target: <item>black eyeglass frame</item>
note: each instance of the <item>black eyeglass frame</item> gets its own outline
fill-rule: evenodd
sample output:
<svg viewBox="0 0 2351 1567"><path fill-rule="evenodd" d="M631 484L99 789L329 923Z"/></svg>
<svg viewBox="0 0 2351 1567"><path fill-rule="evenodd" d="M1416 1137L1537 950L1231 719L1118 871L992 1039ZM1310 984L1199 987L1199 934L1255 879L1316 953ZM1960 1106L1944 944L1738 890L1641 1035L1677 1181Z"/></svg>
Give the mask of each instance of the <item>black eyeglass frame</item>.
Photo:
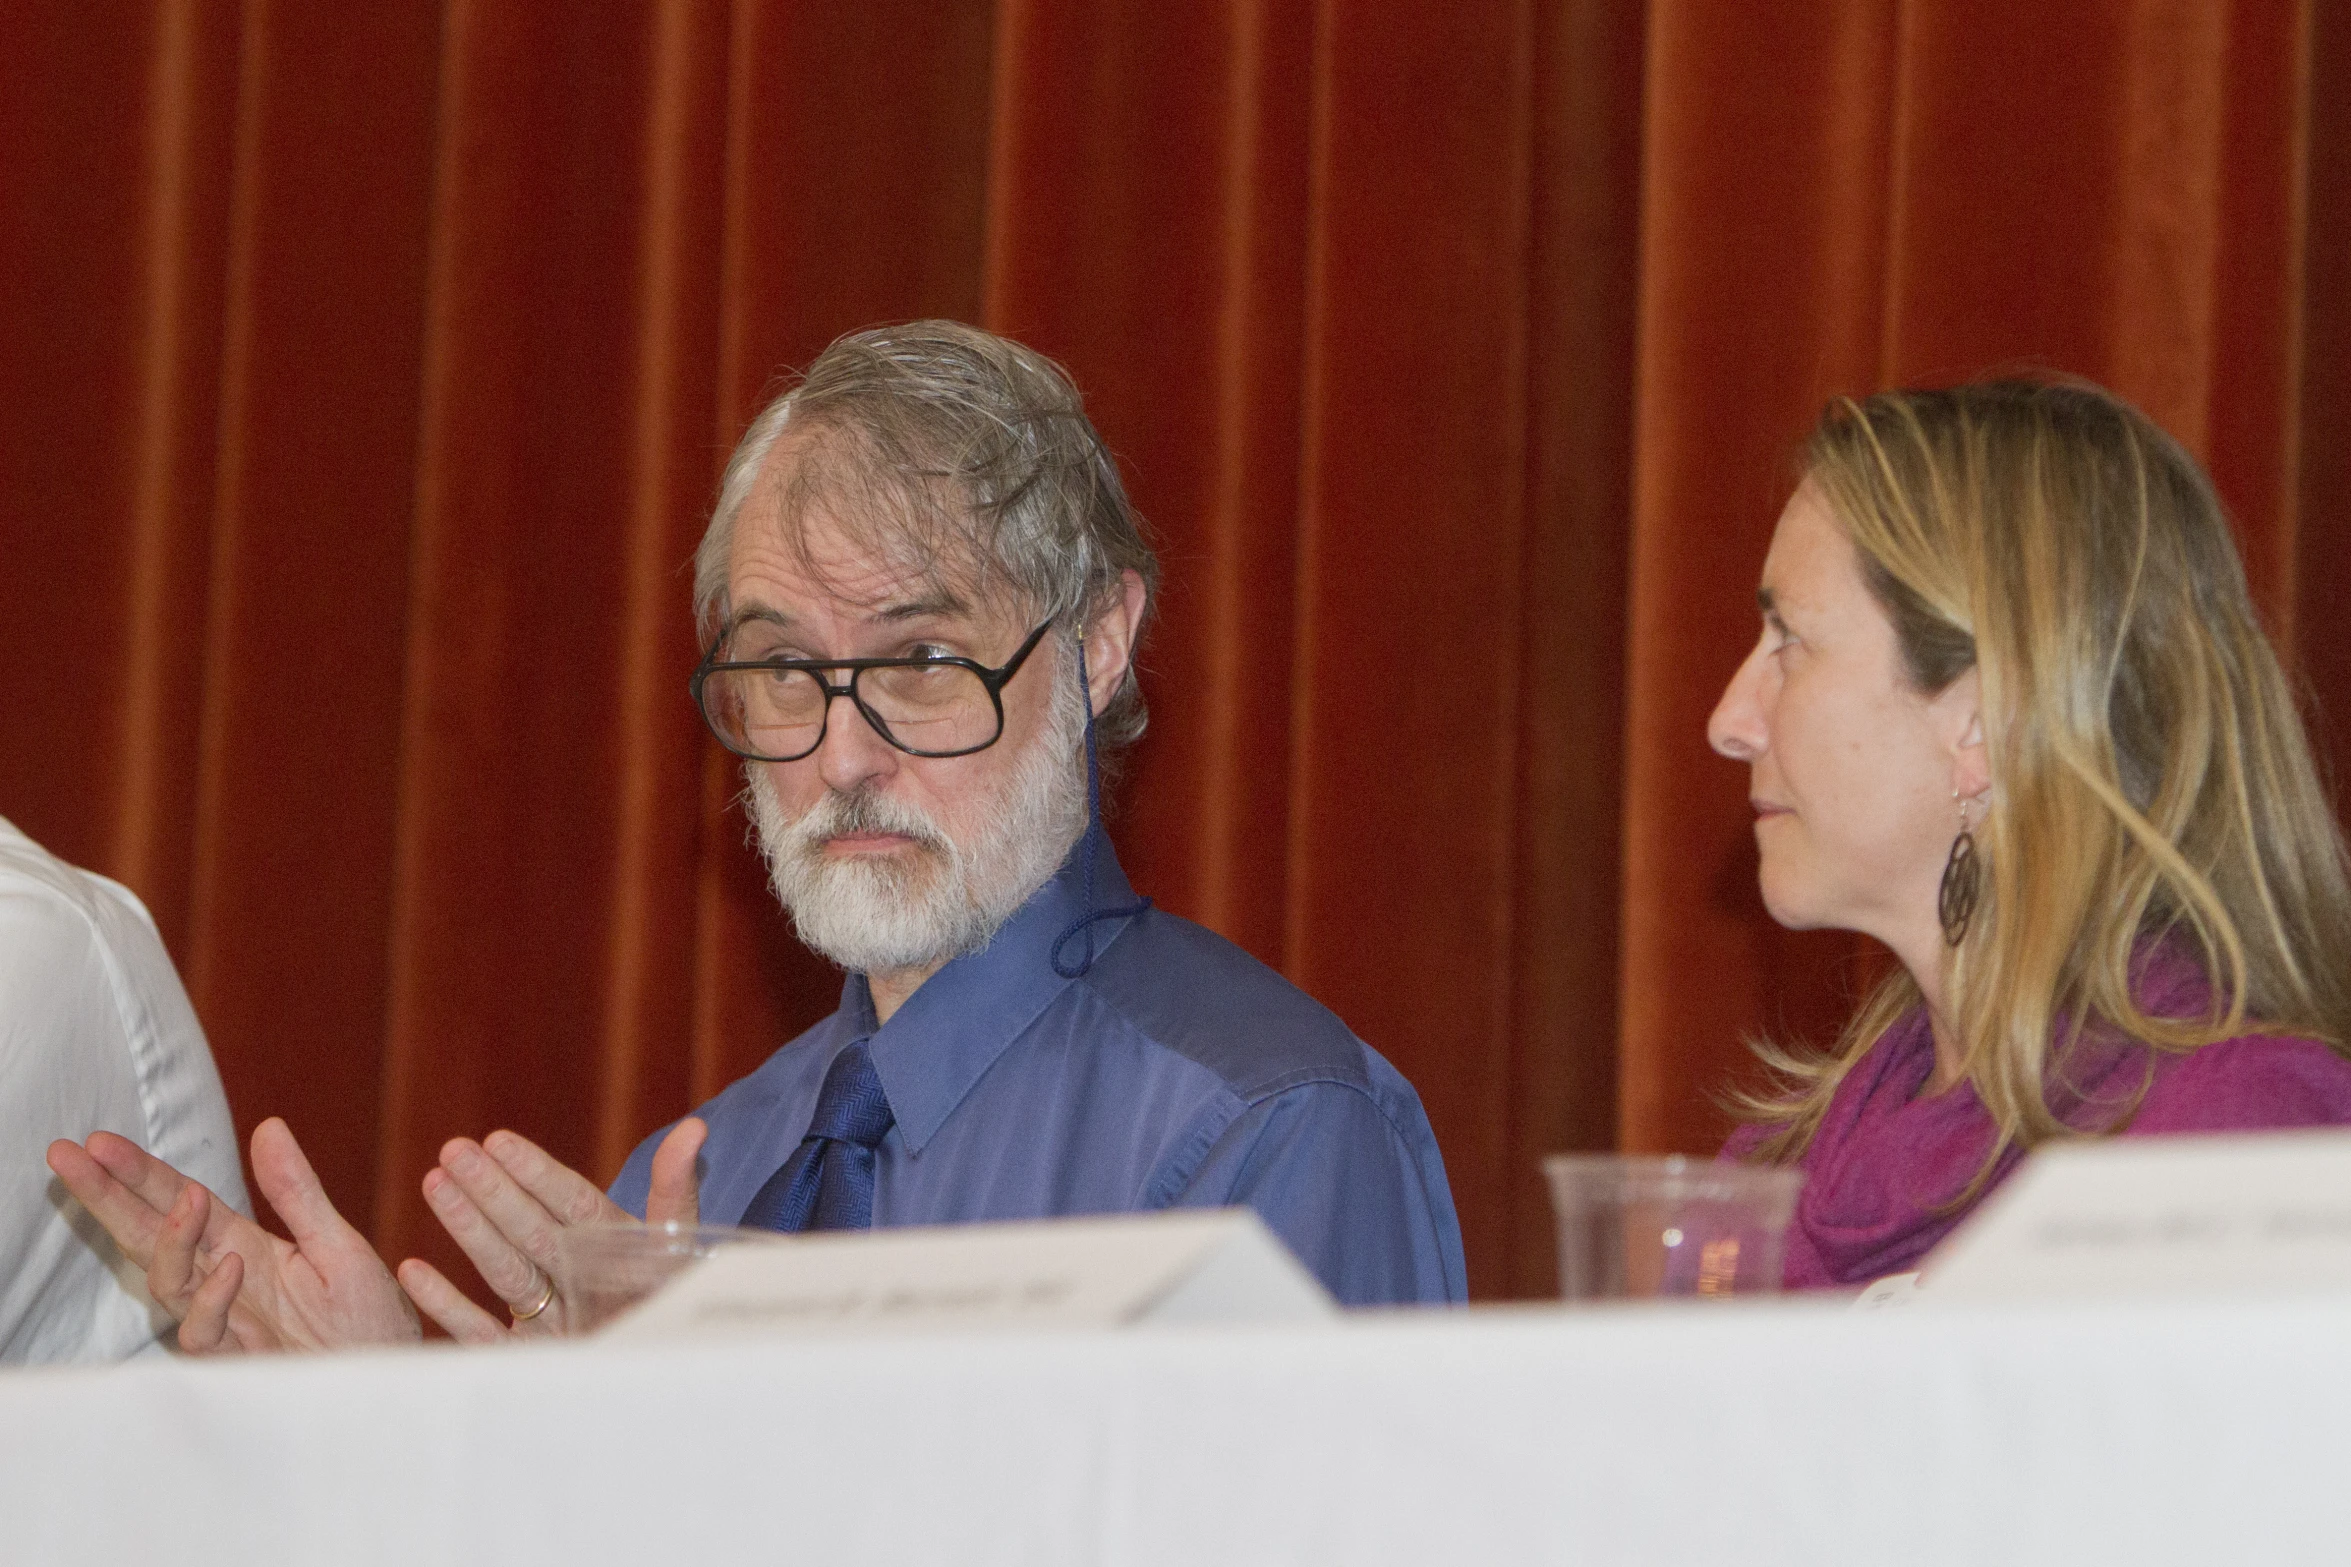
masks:
<svg viewBox="0 0 2351 1567"><path fill-rule="evenodd" d="M828 730L834 700L846 696L875 733L904 754L933 759L959 757L988 749L1001 739L1004 723L1001 689L1016 675L1054 623L1051 617L1036 627L1004 664L992 668L960 654L937 658L771 659L748 661L719 661L716 656L729 634L722 632L713 642L689 681L692 699L707 728L730 753L754 761L787 763L805 759L821 747ZM942 751L922 750L900 741L863 697L857 686L864 671L879 668L933 668L944 665L963 668L977 677L988 694L995 713L995 730L989 739L977 745ZM808 748L790 755L766 755L739 748L721 730L704 701L705 682L714 674L741 669L807 673L825 693L824 715ZM846 678L837 682L827 677L827 671L847 671Z"/></svg>

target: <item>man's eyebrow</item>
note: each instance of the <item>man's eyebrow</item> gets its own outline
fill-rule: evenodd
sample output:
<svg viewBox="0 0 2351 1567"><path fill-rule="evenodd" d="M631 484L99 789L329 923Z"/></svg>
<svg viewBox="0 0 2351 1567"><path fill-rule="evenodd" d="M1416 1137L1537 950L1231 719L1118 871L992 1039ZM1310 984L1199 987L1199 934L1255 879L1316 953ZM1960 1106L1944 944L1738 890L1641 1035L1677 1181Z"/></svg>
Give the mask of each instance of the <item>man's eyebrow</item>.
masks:
<svg viewBox="0 0 2351 1567"><path fill-rule="evenodd" d="M729 616L721 630L726 634L731 634L745 625L756 622L782 627L789 627L793 618L785 612L764 606L754 606L738 610Z"/></svg>
<svg viewBox="0 0 2351 1567"><path fill-rule="evenodd" d="M870 616L869 620L885 623L896 623L919 619L967 614L970 606L952 591L940 589L925 596L885 606Z"/></svg>

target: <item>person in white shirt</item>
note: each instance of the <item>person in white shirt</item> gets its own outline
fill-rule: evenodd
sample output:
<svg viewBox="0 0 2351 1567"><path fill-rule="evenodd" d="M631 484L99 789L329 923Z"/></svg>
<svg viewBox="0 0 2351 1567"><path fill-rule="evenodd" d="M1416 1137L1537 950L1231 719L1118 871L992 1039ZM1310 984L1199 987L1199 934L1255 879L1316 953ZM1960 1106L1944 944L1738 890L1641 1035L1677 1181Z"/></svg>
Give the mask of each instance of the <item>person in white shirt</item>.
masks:
<svg viewBox="0 0 2351 1567"><path fill-rule="evenodd" d="M127 888L61 861L0 817L0 1147L22 1150L107 1129L156 1149L243 1212L249 1212L229 1108L202 1031L147 911ZM149 1299L143 1273L37 1162L11 1159L0 1179L0 1363L114 1360L162 1347L161 1335L176 1324Z"/></svg>

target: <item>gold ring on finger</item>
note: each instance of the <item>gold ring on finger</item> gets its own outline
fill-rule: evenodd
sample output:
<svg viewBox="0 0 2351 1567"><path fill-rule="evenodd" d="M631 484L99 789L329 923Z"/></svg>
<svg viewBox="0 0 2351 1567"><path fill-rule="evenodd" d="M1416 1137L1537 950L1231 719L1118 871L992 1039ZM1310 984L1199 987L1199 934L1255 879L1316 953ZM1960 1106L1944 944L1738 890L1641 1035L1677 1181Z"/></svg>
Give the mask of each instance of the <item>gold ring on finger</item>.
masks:
<svg viewBox="0 0 2351 1567"><path fill-rule="evenodd" d="M551 1276L541 1273L542 1288L537 1298L526 1309L509 1304L510 1314L516 1323L534 1319L543 1313L551 1303L555 1295L555 1288Z"/></svg>

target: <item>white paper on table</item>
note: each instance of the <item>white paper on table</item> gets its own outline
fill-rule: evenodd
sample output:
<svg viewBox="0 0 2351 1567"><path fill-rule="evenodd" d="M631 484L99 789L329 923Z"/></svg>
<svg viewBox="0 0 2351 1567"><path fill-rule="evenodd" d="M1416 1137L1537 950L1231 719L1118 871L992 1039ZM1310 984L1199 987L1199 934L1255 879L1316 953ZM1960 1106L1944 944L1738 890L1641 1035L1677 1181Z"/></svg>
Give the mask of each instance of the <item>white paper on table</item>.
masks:
<svg viewBox="0 0 2351 1567"><path fill-rule="evenodd" d="M1295 1321L1336 1315L1331 1297L1249 1209L1233 1209L803 1235L776 1243L722 1248L606 1327L599 1337L645 1342L1002 1328L1105 1328L1136 1322Z"/></svg>
<svg viewBox="0 0 2351 1567"><path fill-rule="evenodd" d="M2351 1131L2316 1130L2226 1135L2180 1135L2059 1144L2039 1150L1925 1261L1930 1300L2168 1293L2194 1294L2351 1290Z"/></svg>

